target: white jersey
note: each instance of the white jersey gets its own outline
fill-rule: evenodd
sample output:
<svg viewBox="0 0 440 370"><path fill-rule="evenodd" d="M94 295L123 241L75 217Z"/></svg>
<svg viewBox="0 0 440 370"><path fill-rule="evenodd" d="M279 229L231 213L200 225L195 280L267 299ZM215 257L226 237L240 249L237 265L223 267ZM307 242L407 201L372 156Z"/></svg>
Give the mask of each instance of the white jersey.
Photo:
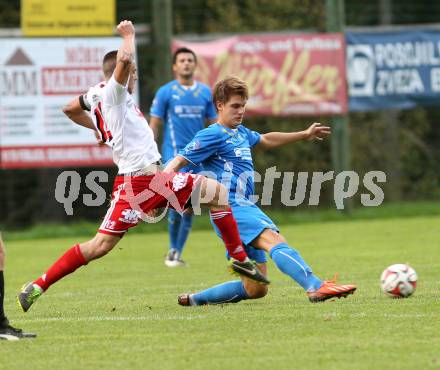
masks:
<svg viewBox="0 0 440 370"><path fill-rule="evenodd" d="M108 82L103 82L89 89L88 93L81 98L86 108L90 109L96 129L100 134L103 141L112 148L113 154L113 159L119 170L120 174L138 171L158 161L161 157L156 144L153 133L141 111L137 107L131 95L127 90L127 87L120 84L112 76Z"/></svg>

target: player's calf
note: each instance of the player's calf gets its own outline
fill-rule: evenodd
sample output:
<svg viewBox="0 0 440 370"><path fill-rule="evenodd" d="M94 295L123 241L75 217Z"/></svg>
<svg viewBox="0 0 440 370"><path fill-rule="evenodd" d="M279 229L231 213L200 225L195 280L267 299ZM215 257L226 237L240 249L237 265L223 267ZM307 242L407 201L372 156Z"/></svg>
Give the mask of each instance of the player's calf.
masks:
<svg viewBox="0 0 440 370"><path fill-rule="evenodd" d="M244 288L250 300L251 299L257 299L265 297L267 295L269 287L258 282L245 278L246 279L242 279ZM258 266L259 267L261 272L266 276L264 267Z"/></svg>
<svg viewBox="0 0 440 370"><path fill-rule="evenodd" d="M270 280L265 276L257 266L255 262L246 257L245 261L239 261L231 258L229 268L230 273L237 275L242 276L251 280L257 283L266 285L270 284Z"/></svg>

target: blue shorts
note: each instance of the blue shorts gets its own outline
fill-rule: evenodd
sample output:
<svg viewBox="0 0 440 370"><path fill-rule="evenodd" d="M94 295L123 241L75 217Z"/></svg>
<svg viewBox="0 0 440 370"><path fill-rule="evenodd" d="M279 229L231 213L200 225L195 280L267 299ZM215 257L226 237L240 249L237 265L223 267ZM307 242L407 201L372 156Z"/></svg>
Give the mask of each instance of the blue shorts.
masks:
<svg viewBox="0 0 440 370"><path fill-rule="evenodd" d="M249 258L259 263L263 263L267 262L265 251L252 247L250 243L262 233L266 229L271 229L278 232L279 230L269 217L260 209L255 205L238 206L232 206L233 214L237 222L240 235ZM221 237L221 234L211 219L211 222L218 236ZM227 253L227 257L229 260L229 256Z"/></svg>

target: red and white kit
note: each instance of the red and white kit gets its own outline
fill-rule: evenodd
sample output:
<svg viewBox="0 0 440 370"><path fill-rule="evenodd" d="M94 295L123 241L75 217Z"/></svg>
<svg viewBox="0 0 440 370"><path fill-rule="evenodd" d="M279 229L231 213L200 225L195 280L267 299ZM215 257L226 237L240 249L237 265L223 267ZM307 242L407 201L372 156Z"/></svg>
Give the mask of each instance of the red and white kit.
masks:
<svg viewBox="0 0 440 370"><path fill-rule="evenodd" d="M113 152L113 159L118 168L118 175L115 180L113 189L111 205L98 232L122 236L129 228L137 225L141 216L154 209L169 206L177 210L182 211L196 185L200 182L201 176L185 173L179 173L167 174L157 171L157 164L161 157L156 144L153 133L144 116L136 106L134 101L126 86L122 86L112 77L107 83L103 82L89 89L88 93L81 98L86 107L90 109L94 123L104 143L111 147Z"/></svg>
<svg viewBox="0 0 440 370"><path fill-rule="evenodd" d="M118 175L115 179L110 207L99 229L100 233L115 235L123 235L128 229L137 225L140 219L145 219L148 215L149 211L159 208L163 208L168 206L182 212L189 200L193 191L201 179L201 176L188 173L171 173L157 172L156 174L143 176L130 176Z"/></svg>

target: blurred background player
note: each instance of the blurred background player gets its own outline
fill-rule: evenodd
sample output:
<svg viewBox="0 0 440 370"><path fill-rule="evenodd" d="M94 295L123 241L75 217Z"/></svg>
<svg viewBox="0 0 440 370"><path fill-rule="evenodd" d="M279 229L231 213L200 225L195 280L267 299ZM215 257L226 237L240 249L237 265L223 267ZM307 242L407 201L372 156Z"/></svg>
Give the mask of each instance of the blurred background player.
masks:
<svg viewBox="0 0 440 370"><path fill-rule="evenodd" d="M253 262L249 260L241 242L236 222L229 207L226 189L214 180L198 175L183 173L166 174L160 171L159 163L160 155L151 130L143 115L136 106L131 95L136 77L136 69L133 62L135 50L135 30L131 21L123 21L116 27L123 40L121 47L117 52L106 53L103 63L103 71L107 81L91 89L87 94L76 99L70 103L69 116L75 123L81 121L83 126L98 130L101 136L101 140L112 148L114 161L118 167L118 175L115 179L111 204L95 237L87 242L75 245L66 251L45 273L35 280L24 285L17 298L24 312L27 312L34 302L54 283L91 261L102 257L112 250L129 228L136 226L141 218L152 210L170 205L182 212L190 199L192 192L197 191L204 200L207 193L211 195L208 205L214 222L220 230L226 247L234 259L230 267L238 273L244 274L263 283L269 283ZM90 109L95 118L94 123L83 108Z"/></svg>
<svg viewBox="0 0 440 370"><path fill-rule="evenodd" d="M216 112L212 100L210 88L206 85L194 79L194 72L197 65L197 59L195 53L187 48L178 48L173 55L173 69L176 79L159 88L153 101L150 112L150 126L153 130L156 141L158 140L160 127L163 126L162 159L165 163L176 156L192 139L197 132L205 127L205 123L214 123L216 119ZM171 208L168 212L169 250L165 259L165 265L171 267L184 266L185 262L181 258L182 252L192 226L193 218L193 211L189 208L185 213L181 214ZM186 172L199 173L199 167L190 164L180 169L180 172Z"/></svg>
<svg viewBox="0 0 440 370"><path fill-rule="evenodd" d="M4 300L5 284L4 277L5 255L5 246L3 241L1 231L0 234L0 340L15 340L25 338L32 338L36 337L36 334L23 332L22 330L14 327L10 325L4 311Z"/></svg>
<svg viewBox="0 0 440 370"><path fill-rule="evenodd" d="M291 248L271 219L255 205L251 198L254 194L254 170L251 149L257 145L264 149L269 149L303 140L321 140L330 134L330 128L317 123L312 124L309 128L303 131L286 133L272 132L261 135L241 125L248 97L248 88L245 82L236 77L229 77L215 84L213 97L218 114L218 122L197 133L193 140L166 166L165 171L175 171L189 163L196 165L202 163L205 171L211 171L219 178L223 178L224 171L230 171L230 181L229 200L240 231L240 235L249 257L256 261L261 271L267 273L265 251L269 254L273 261L280 271L289 276L303 288L311 302L318 302L337 297L344 297L356 290L354 285L338 285L333 281L323 281L316 277L309 266L295 249ZM178 299L179 304L186 306L234 302L249 299L261 298L267 294L268 287L254 282L244 277L241 281L230 281L194 294L181 294ZM193 144L197 142L197 147Z"/></svg>

